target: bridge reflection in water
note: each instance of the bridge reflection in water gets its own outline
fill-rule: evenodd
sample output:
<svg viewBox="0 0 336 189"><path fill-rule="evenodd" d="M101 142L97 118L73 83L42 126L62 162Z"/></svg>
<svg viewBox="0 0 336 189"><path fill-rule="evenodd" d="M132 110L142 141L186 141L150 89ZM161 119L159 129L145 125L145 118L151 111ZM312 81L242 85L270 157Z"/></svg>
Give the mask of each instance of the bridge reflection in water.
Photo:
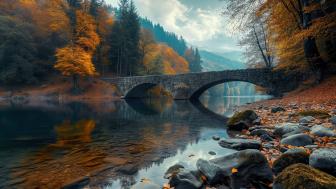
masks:
<svg viewBox="0 0 336 189"><path fill-rule="evenodd" d="M146 178L159 185L164 183L163 175L167 167L182 160L188 166L194 166L196 160L201 157L206 158L214 158L207 153L211 150L215 151L218 156L231 152L228 150L220 148L216 141L211 140L212 135L219 135L227 138L224 119L218 119L219 115L212 113L199 103L196 107L188 101L173 101L167 100L122 101L108 103L104 102L95 102L86 104L80 103L73 103L65 105L53 104L46 104L42 106L0 106L0 123L1 127L0 138L0 188L58 188L74 181L80 181L93 187L124 188L128 188L139 183L141 179Z"/></svg>

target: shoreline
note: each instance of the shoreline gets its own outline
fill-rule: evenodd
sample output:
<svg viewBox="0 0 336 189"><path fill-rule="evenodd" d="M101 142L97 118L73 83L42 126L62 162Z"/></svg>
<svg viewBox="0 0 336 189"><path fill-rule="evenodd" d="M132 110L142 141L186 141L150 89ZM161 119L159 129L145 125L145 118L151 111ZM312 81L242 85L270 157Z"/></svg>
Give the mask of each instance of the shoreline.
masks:
<svg viewBox="0 0 336 189"><path fill-rule="evenodd" d="M241 106L235 108L235 115L228 122L228 133L231 138L225 139L216 136L212 137L222 147L238 151L230 155L210 160L199 159L197 163L197 170L186 170L182 167L171 174L168 186L178 188L182 187L197 189L203 186L211 187L256 188L294 189L299 187L310 188L336 188L336 77L317 86L307 89L294 91L279 99L269 99ZM176 164L167 170L173 170L181 165Z"/></svg>

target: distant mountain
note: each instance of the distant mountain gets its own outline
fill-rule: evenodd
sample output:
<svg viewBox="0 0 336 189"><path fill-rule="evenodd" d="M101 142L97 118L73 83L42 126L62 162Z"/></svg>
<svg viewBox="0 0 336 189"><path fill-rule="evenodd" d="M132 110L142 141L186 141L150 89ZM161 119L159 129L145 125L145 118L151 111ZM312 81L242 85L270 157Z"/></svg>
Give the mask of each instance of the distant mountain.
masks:
<svg viewBox="0 0 336 189"><path fill-rule="evenodd" d="M229 52L218 53L214 53L217 54L221 56L229 58L229 59L241 62L244 62L244 57L243 52L239 51L227 51Z"/></svg>
<svg viewBox="0 0 336 189"><path fill-rule="evenodd" d="M232 60L230 59L214 53L207 51L202 51L204 50L200 51L200 54L202 58L203 63L202 64L204 71L219 71L223 70L242 69L247 67L242 63L243 62Z"/></svg>

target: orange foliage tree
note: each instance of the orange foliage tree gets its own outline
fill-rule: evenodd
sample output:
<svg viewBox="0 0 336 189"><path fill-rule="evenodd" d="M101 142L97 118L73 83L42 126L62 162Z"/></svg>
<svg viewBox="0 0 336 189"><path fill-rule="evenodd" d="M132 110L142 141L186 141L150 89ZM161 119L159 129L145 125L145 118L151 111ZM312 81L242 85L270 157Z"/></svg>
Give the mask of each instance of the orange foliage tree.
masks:
<svg viewBox="0 0 336 189"><path fill-rule="evenodd" d="M151 51L148 51L144 57L144 62L143 62L145 70L143 74L147 75L152 74L162 74L173 75L181 73L185 73L189 72L189 63L182 57L176 53L173 49L168 46L164 44L159 44L153 43L155 44L152 44L147 47Z"/></svg>
<svg viewBox="0 0 336 189"><path fill-rule="evenodd" d="M76 24L74 30L73 38L73 42L67 46L56 51L56 56L57 60L54 67L58 70L65 76L72 76L73 80L73 90L75 93L79 92L78 77L91 76L97 75L96 70L92 61L92 56L100 42L100 38L96 32L96 26L94 21L92 17L86 13L81 10L76 10Z"/></svg>
<svg viewBox="0 0 336 189"><path fill-rule="evenodd" d="M286 63L293 66L302 65L308 66L312 72L316 74L317 81L322 79L327 66L332 66L326 62L332 62L335 57L334 51L336 47L334 46L336 39L335 34L336 24L335 20L336 12L332 7L336 1L334 0L325 1L291 0L279 0L281 1L267 0L261 10L261 12L269 16L269 32L273 34L273 40L275 41L278 54L281 64Z"/></svg>

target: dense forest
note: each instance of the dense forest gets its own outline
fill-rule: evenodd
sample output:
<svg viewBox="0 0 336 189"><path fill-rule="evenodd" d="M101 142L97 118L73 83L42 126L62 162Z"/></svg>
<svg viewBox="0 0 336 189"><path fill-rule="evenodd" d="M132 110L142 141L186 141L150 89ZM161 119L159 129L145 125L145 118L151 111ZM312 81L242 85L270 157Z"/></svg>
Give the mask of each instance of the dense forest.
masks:
<svg viewBox="0 0 336 189"><path fill-rule="evenodd" d="M140 18L132 0L120 0L117 14L113 14L113 9L102 0L19 0L15 1L9 0L1 0L0 5L0 84L9 86L32 84L37 84L60 75L67 76L73 79L74 86L76 90L80 78L107 76L126 76L156 74L175 74L193 71L201 71L201 59L197 49L187 47L186 42L181 38L177 38L175 34L166 32L161 26L157 25L152 28L144 27L144 21L152 25L150 21Z"/></svg>
<svg viewBox="0 0 336 189"><path fill-rule="evenodd" d="M301 72L312 72L316 77L317 81L322 80L326 74L335 73L336 45L336 24L335 20L336 16L336 0L317 0L313 1L309 0L268 0L264 1L248 0L226 0L227 6L224 12L231 19L236 31L241 32L244 36L241 40L241 45L246 48L245 54L248 62L251 66L264 67L281 69L290 72L294 70Z"/></svg>

